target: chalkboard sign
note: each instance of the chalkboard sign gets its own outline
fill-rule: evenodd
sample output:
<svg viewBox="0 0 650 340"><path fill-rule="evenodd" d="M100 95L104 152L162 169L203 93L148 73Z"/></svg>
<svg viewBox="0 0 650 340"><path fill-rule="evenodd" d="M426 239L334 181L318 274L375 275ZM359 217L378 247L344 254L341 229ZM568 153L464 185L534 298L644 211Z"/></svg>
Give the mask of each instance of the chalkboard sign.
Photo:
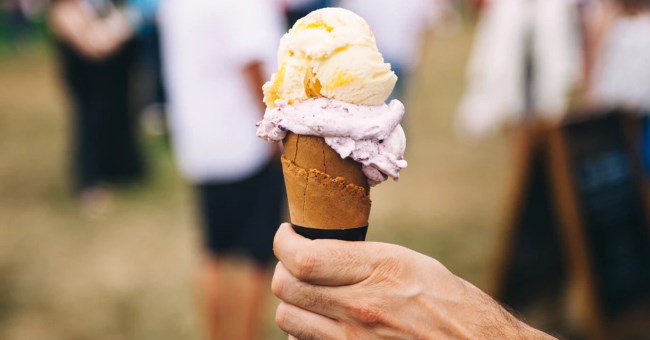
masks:
<svg viewBox="0 0 650 340"><path fill-rule="evenodd" d="M622 318L629 312L648 303L650 296L650 230L647 217L642 176L639 171L637 153L632 143L637 140L632 130L634 120L622 112L611 112L601 116L576 119L566 123L551 134L550 147L558 198L571 258L583 293L590 302L585 307L593 324L600 323L605 334L616 320Z"/></svg>
<svg viewBox="0 0 650 340"><path fill-rule="evenodd" d="M516 145L514 187L496 269L495 298L521 312L528 302L539 296L550 299L560 299L564 289L568 287L576 306L581 327L585 335L595 339L650 339L650 236L644 176L640 170L638 143L640 120L625 112L614 111L605 113L573 116L570 120L556 124L532 124L522 127ZM645 327L647 333L637 332Z"/></svg>
<svg viewBox="0 0 650 340"><path fill-rule="evenodd" d="M564 132L567 143L573 175L576 179L574 188L577 192L583 220L589 258L593 261L599 292L603 299L604 311L610 316L617 314L650 293L650 243L648 239L648 230L641 190L642 186L638 184L633 173L633 163L624 139L620 116L611 115L587 124L570 124L565 127Z"/></svg>

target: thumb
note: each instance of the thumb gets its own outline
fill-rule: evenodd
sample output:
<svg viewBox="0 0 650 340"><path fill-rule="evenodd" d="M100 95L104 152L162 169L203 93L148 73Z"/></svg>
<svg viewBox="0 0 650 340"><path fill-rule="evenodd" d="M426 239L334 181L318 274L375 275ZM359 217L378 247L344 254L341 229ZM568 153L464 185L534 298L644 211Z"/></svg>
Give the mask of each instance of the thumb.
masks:
<svg viewBox="0 0 650 340"><path fill-rule="evenodd" d="M274 251L277 257L288 271L298 280L318 285L337 286L350 285L364 280L371 275L381 253L376 250L378 243L366 242L354 242L326 239L311 240L298 235L289 223L283 223L277 232L274 241Z"/></svg>

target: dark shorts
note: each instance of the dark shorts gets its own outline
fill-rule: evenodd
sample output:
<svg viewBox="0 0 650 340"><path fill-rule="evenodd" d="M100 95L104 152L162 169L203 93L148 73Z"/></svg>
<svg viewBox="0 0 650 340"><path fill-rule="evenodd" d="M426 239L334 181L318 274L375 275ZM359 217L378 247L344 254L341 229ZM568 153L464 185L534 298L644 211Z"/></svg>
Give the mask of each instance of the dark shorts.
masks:
<svg viewBox="0 0 650 340"><path fill-rule="evenodd" d="M202 221L204 246L211 255L239 254L251 258L261 266L267 266L274 258L272 248L274 235L281 221L285 190L283 180L281 167L278 161L266 166L250 177L235 182L223 183L204 183L196 186L197 190L200 210Z"/></svg>

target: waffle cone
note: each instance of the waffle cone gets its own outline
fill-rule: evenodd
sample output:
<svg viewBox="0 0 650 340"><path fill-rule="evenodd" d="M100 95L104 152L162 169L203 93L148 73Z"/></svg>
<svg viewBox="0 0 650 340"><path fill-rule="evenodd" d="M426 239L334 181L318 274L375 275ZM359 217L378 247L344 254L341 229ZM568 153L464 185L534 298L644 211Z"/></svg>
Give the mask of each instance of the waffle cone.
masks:
<svg viewBox="0 0 650 340"><path fill-rule="evenodd" d="M348 229L367 226L371 204L367 180L361 169L361 165L350 159L343 159L319 137L290 134L284 140L285 151L282 157L282 163L291 219L292 223L301 226L319 229Z"/></svg>

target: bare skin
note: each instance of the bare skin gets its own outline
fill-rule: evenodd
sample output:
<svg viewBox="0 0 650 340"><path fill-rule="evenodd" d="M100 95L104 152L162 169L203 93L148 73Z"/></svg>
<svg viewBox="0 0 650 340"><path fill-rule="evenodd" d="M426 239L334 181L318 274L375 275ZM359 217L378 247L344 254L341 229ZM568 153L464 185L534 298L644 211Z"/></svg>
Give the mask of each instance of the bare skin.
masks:
<svg viewBox="0 0 650 340"><path fill-rule="evenodd" d="M56 36L72 45L77 51L90 59L100 60L110 55L132 36L133 32L123 11L114 9L106 17L100 18L79 0L58 0L52 6L49 13L49 21L53 31Z"/></svg>
<svg viewBox="0 0 650 340"><path fill-rule="evenodd" d="M258 61L259 62L253 62L246 65L243 70L245 76L247 80L247 84L249 85L249 90L254 95L255 101L258 105L260 111L260 115L262 118L264 113L265 107L263 101L263 96L262 87L265 81L265 76L263 71L263 67L262 63Z"/></svg>
<svg viewBox="0 0 650 340"><path fill-rule="evenodd" d="M272 289L275 295L282 300L276 312L276 321L280 328L296 339L451 339L555 339L549 335L534 329L517 319L479 289L448 271L444 266L434 259L397 245L372 242L347 242L335 240L309 240L296 234L289 224L283 224L277 232L274 243L274 251L279 260L272 282Z"/></svg>
<svg viewBox="0 0 650 340"><path fill-rule="evenodd" d="M235 339L252 340L260 338L261 328L261 317L268 288L268 271L252 262L247 260L234 261L228 257L215 257L209 254L205 254L199 271L198 284L198 300L199 312L205 322L206 338L211 339Z"/></svg>
<svg viewBox="0 0 650 340"><path fill-rule="evenodd" d="M247 83L251 92L256 100L254 101L259 104L260 119L263 118L264 113L266 109L263 100L263 94L262 87L265 81L265 78L263 70L263 66L261 62L255 62L247 65L244 69L244 73L247 79ZM273 152L271 153L269 158L272 160L278 158L281 153L280 144L273 144Z"/></svg>

